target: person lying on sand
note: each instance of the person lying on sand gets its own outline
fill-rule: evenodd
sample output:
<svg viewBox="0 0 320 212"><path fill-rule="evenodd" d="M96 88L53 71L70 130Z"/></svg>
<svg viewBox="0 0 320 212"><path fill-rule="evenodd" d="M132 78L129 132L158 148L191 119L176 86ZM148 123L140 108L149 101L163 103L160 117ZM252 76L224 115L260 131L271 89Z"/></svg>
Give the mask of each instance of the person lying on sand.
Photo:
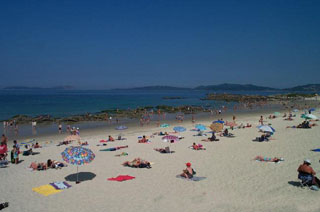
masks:
<svg viewBox="0 0 320 212"><path fill-rule="evenodd" d="M71 141L61 141L63 142L58 142L60 143L56 146L67 145L72 143L72 141Z"/></svg>
<svg viewBox="0 0 320 212"><path fill-rule="evenodd" d="M47 163L47 167L50 168L57 169L61 169L63 167L67 167L67 164L66 164L62 162L57 161L49 159L48 159Z"/></svg>
<svg viewBox="0 0 320 212"><path fill-rule="evenodd" d="M170 148L168 147L164 148L154 148L154 150L159 152L162 153L172 153L175 151L170 151Z"/></svg>
<svg viewBox="0 0 320 212"><path fill-rule="evenodd" d="M151 168L151 166L150 162L146 161L147 160L143 160L140 158L135 158L134 160L130 162L131 161L127 161L122 164L124 166L126 166L136 168Z"/></svg>
<svg viewBox="0 0 320 212"><path fill-rule="evenodd" d="M129 154L125 152L123 152L120 154L114 155L118 157L123 156L127 156Z"/></svg>
<svg viewBox="0 0 320 212"><path fill-rule="evenodd" d="M280 161L285 161L283 160L285 159L276 157L272 158L260 156L256 156L254 159L254 160L268 162L274 162L276 163Z"/></svg>
<svg viewBox="0 0 320 212"><path fill-rule="evenodd" d="M35 171L36 170L40 171L41 170L47 170L48 168L47 164L46 163L42 163L32 162L30 166L28 167L31 168Z"/></svg>
<svg viewBox="0 0 320 212"><path fill-rule="evenodd" d="M83 142L80 141L78 142L80 146L85 146L89 145L87 141Z"/></svg>
<svg viewBox="0 0 320 212"><path fill-rule="evenodd" d="M206 148L204 148L202 144L199 144L193 143L192 148L194 150L206 150Z"/></svg>
<svg viewBox="0 0 320 212"><path fill-rule="evenodd" d="M184 177L188 179L194 178L193 177L196 173L192 167L191 168L191 163L189 162L187 163L186 164L186 169L184 169L182 174L179 176Z"/></svg>
<svg viewBox="0 0 320 212"><path fill-rule="evenodd" d="M122 146L114 147L106 149L102 149L99 151L114 151L125 148L128 148L128 145L124 146Z"/></svg>

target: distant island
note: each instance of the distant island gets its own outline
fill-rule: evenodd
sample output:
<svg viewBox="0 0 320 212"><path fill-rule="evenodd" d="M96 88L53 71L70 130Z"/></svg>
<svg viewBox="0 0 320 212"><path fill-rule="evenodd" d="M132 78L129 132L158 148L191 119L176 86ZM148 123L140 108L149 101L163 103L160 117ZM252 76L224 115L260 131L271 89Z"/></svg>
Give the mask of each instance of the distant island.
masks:
<svg viewBox="0 0 320 212"><path fill-rule="evenodd" d="M147 86L130 88L126 88L108 89L111 91L125 91L129 90L144 91L184 91L199 90L203 90L212 92L217 91L274 91L297 92L320 92L320 84L309 84L303 85L287 88L282 89L255 85L251 84L237 84L223 83L225 84L211 85L203 85L192 88L183 87L167 86L162 86L158 85L154 86ZM2 88L5 90L75 90L74 86L67 86L45 87L39 87L17 86L11 86Z"/></svg>
<svg viewBox="0 0 320 212"><path fill-rule="evenodd" d="M115 90L146 90L150 91L155 90L187 90L185 91L192 90L197 90L216 91L282 91L295 92L299 91L310 92L319 92L320 90L320 84L309 84L298 86L297 86L290 88L281 89L269 87L259 86L251 84L235 84L225 83L223 84L215 85L199 86L192 88L177 87L169 86L150 86L140 87L121 89L112 89Z"/></svg>

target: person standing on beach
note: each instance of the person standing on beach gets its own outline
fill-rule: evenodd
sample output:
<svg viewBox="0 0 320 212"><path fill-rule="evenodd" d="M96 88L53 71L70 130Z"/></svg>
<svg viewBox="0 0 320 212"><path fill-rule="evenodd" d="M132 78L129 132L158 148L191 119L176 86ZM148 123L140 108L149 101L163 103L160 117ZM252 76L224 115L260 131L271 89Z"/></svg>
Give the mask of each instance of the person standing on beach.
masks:
<svg viewBox="0 0 320 212"><path fill-rule="evenodd" d="M236 123L236 117L237 116L233 115L233 123Z"/></svg>
<svg viewBox="0 0 320 212"><path fill-rule="evenodd" d="M3 144L7 145L8 139L5 135L6 134L2 134L1 141L1 143L5 143Z"/></svg>
<svg viewBox="0 0 320 212"><path fill-rule="evenodd" d="M263 124L263 116L260 116L259 124L260 123L262 126Z"/></svg>
<svg viewBox="0 0 320 212"><path fill-rule="evenodd" d="M63 133L62 132L62 125L63 124L59 123L58 128L59 134Z"/></svg>

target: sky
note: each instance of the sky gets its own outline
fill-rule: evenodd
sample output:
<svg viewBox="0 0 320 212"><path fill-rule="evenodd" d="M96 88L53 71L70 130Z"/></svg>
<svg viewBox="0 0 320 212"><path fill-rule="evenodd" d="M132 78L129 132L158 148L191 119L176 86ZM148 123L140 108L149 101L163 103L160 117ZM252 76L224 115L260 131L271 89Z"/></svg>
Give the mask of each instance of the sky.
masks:
<svg viewBox="0 0 320 212"><path fill-rule="evenodd" d="M183 87L194 87L200 85L211 85L225 83L252 84L271 87L282 88L311 83L320 83L320 0L298 0L239 1L163 0L91 0L50 1L46 0L16 0L14 1L0 1L0 87L11 86L35 86L46 87L68 85L81 89L99 89L122 88L156 85L165 85Z"/></svg>

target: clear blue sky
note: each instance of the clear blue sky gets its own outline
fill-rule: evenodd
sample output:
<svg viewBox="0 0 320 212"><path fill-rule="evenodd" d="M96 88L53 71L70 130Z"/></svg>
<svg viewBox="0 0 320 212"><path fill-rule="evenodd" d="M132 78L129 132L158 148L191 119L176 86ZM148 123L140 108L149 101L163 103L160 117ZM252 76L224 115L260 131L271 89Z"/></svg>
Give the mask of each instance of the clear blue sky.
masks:
<svg viewBox="0 0 320 212"><path fill-rule="evenodd" d="M83 89L92 88L96 89L143 86L148 85L165 85L189 87L223 83L249 83L280 88L309 83L320 83L320 0L310 0L224 1L170 0L166 1L140 0L63 1L57 0L29 0L21 1L0 1L0 87L21 85L28 86L43 86L70 85Z"/></svg>

